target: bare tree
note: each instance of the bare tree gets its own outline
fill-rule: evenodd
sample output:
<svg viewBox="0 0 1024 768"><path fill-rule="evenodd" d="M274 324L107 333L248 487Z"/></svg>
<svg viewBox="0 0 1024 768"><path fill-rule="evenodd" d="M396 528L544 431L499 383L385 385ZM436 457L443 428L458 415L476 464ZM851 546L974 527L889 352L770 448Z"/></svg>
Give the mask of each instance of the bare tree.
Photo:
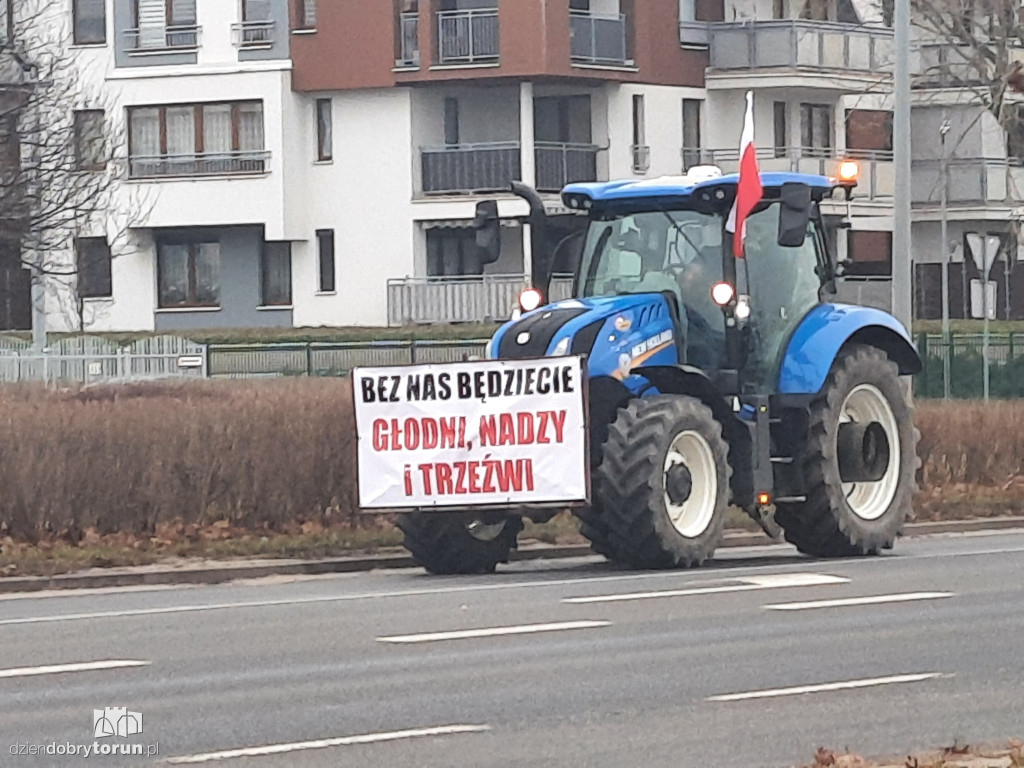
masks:
<svg viewBox="0 0 1024 768"><path fill-rule="evenodd" d="M95 261L122 254L130 247L129 229L146 217L142 208L120 184L125 168L125 130L113 119L115 103L96 88L91 88L68 44L67 27L46 0L0 0L4 8L3 38L0 44L0 251L32 272L35 291L33 301L59 307L69 324L83 331L88 320L80 285L106 266ZM105 244L104 248L84 250L77 247L79 239L87 236ZM36 317L44 316L37 304Z"/></svg>

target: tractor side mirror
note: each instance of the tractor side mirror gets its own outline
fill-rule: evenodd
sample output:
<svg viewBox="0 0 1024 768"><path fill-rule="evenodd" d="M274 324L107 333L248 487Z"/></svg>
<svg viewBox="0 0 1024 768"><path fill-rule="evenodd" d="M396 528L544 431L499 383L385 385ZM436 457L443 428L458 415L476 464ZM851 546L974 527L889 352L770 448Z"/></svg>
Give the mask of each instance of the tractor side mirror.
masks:
<svg viewBox="0 0 1024 768"><path fill-rule="evenodd" d="M497 261L500 256L501 246L501 229L497 201L491 200L487 200L477 203L473 225L476 237L476 244L481 265L491 264Z"/></svg>
<svg viewBox="0 0 1024 768"><path fill-rule="evenodd" d="M811 216L811 194L809 185L792 182L782 184L777 245L790 248L802 246L805 241Z"/></svg>

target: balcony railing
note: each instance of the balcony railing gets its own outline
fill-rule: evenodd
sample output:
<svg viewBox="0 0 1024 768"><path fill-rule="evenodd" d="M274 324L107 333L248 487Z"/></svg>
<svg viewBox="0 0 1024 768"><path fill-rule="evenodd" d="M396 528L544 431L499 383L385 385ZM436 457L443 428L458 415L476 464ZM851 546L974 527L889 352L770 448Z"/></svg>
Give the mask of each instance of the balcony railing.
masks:
<svg viewBox="0 0 1024 768"><path fill-rule="evenodd" d="M558 192L568 184L576 182L589 182L597 180L597 146L586 144L537 142L535 151L536 163L536 185L538 190L548 192Z"/></svg>
<svg viewBox="0 0 1024 768"><path fill-rule="evenodd" d="M571 41L571 57L574 62L594 64L626 65L627 61L627 30L625 15L607 16L584 12L571 12L570 17Z"/></svg>
<svg viewBox="0 0 1024 768"><path fill-rule="evenodd" d="M683 47L692 48L699 48L706 49L709 44L709 39L710 31L708 22L696 21L680 21L680 42Z"/></svg>
<svg viewBox="0 0 1024 768"><path fill-rule="evenodd" d="M644 145L636 145L631 146L632 164L632 169L634 173L646 173L650 167L650 162L651 150L650 146Z"/></svg>
<svg viewBox="0 0 1024 768"><path fill-rule="evenodd" d="M446 11L436 13L439 39L438 58L440 64L466 64L489 63L497 61L500 53L499 17L497 9L478 9L474 10Z"/></svg>
<svg viewBox="0 0 1024 768"><path fill-rule="evenodd" d="M891 29L842 23L801 20L766 20L765 21L714 23L710 25L711 69L716 70L735 70L783 67L854 71L872 73L891 71L893 59L893 34Z"/></svg>
<svg viewBox="0 0 1024 768"><path fill-rule="evenodd" d="M1024 202L1024 167L1019 160L1008 160L1004 158L953 158L947 161L946 175L947 182L947 202L951 204L976 203L1001 203L1017 206ZM938 206L941 200L943 172L941 160L913 160L912 189L912 201L916 204Z"/></svg>
<svg viewBox="0 0 1024 768"><path fill-rule="evenodd" d="M244 21L232 25L235 46L243 49L264 48L272 47L275 41L275 21Z"/></svg>
<svg viewBox="0 0 1024 768"><path fill-rule="evenodd" d="M420 67L419 26L419 17L417 12L406 12L400 14L399 21L400 46L399 53L399 58L396 65L400 67Z"/></svg>
<svg viewBox="0 0 1024 768"><path fill-rule="evenodd" d="M860 174L854 197L864 199L893 198L895 188L895 178L891 152L867 150L852 150L840 154L832 148L801 147L761 147L757 151L760 172L793 172L815 174L833 177L838 176L838 166L844 160L853 158L858 162ZM739 154L737 149L713 150L688 148L683 150L684 162L684 171L694 165L716 165L725 173L736 173L739 166Z"/></svg>
<svg viewBox="0 0 1024 768"><path fill-rule="evenodd" d="M423 192L427 194L451 194L506 191L511 180L521 178L520 146L518 142L495 142L491 143L466 144L437 148L426 148L421 151Z"/></svg>
<svg viewBox="0 0 1024 768"><path fill-rule="evenodd" d="M387 287L389 325L396 326L415 324L435 324L459 322L501 322L509 319L521 292L527 285L526 276L520 275L493 275L434 278L411 278L388 280ZM549 300L556 301L571 297L573 286L572 277L557 276L552 279Z"/></svg>
<svg viewBox="0 0 1024 768"><path fill-rule="evenodd" d="M198 48L201 29L198 25L181 25L164 27L131 29L125 31L125 51L131 54L184 50L192 50Z"/></svg>
<svg viewBox="0 0 1024 768"><path fill-rule="evenodd" d="M241 151L229 153L215 153L199 155L163 156L148 156L134 155L129 158L129 177L135 179L177 177L195 177L219 175L254 175L268 173L269 167L270 151Z"/></svg>

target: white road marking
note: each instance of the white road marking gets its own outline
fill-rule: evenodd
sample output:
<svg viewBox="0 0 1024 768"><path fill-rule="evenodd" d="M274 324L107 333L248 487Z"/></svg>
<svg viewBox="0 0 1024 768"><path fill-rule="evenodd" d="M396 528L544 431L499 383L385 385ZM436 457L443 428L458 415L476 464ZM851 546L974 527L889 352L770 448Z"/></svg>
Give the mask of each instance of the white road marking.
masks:
<svg viewBox="0 0 1024 768"><path fill-rule="evenodd" d="M11 678L52 674L137 667L150 665L150 661L130 660L108 660L100 661L16 668L0 669L0 678Z"/></svg>
<svg viewBox="0 0 1024 768"><path fill-rule="evenodd" d="M708 697L706 701L727 702L785 696L821 692L825 692L872 687L893 684L910 683L948 676L941 673L920 673L822 684L791 687L730 694Z"/></svg>
<svg viewBox="0 0 1024 768"><path fill-rule="evenodd" d="M32 592L22 592L0 593L0 602L20 600L36 600L57 598L127 594L176 590L195 590L201 588L199 584L183 584L142 585L119 587L91 587L44 590Z"/></svg>
<svg viewBox="0 0 1024 768"><path fill-rule="evenodd" d="M880 595L828 600L774 604L764 606L766 610L786 611L807 610L811 609L895 603L939 599L953 597L955 593L945 592L917 592L909 593Z"/></svg>
<svg viewBox="0 0 1024 768"><path fill-rule="evenodd" d="M804 586L821 586L848 583L849 579L831 575L807 573L794 573L744 577L726 580L742 582L738 584L720 586L604 595L563 598L563 603L581 604L613 602L674 597L694 596Z"/></svg>
<svg viewBox="0 0 1024 768"><path fill-rule="evenodd" d="M301 742L276 744L259 747L244 748L169 758L166 762L173 764L195 764L241 757L254 757L333 747L376 743L423 737L485 732L491 729L489 725L451 725L390 732L375 733Z"/></svg>
<svg viewBox="0 0 1024 768"><path fill-rule="evenodd" d="M486 583L462 586L373 592L319 597L177 606L146 609L50 615L0 620L0 626L180 613L241 608L283 606L432 595L481 592L530 588L538 588L650 579L680 579L680 572L663 571L642 573L560 579ZM1024 552L1024 547L1007 547L963 552L938 552L929 554L874 557L844 560L842 564L844 568L865 565L904 564L908 561L1007 554ZM766 565L729 567L727 563L746 552L761 550L774 551L788 549L788 545L774 545L767 547L734 548L728 551L732 556L718 561L727 567L708 572L722 574L714 582L736 580L730 574L744 573L751 574L766 571L778 571L789 568L795 569L808 566L799 564L785 565L776 563ZM78 590L68 590L67 597L73 597L80 594ZM26 594L25 600L43 596ZM348 574L327 575L326 579ZM597 563L599 558L587 558ZM690 584L707 582L689 581ZM1000 531L1001 536L1010 532ZM185 585L169 585L173 588Z"/></svg>
<svg viewBox="0 0 1024 768"><path fill-rule="evenodd" d="M406 635L398 636L387 636L375 638L380 642L405 644L512 635L606 627L611 625L611 621L572 621L566 622L510 626Z"/></svg>

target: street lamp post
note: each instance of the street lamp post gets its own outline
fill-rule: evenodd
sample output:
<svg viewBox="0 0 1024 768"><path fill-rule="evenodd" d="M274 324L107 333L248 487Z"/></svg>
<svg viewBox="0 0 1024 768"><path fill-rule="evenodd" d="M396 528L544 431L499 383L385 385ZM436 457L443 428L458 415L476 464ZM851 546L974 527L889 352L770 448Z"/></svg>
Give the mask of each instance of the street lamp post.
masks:
<svg viewBox="0 0 1024 768"><path fill-rule="evenodd" d="M940 127L941 165L941 185L940 202L941 210L940 241L943 255L941 281L942 319L943 367L943 399L951 399L951 347L949 305L949 285L950 251L948 243L947 199L948 191L948 166L946 154L946 137L951 127L948 111Z"/></svg>
<svg viewBox="0 0 1024 768"><path fill-rule="evenodd" d="M895 45L894 88L894 154L895 188L893 242L892 310L895 316L909 330L912 326L912 301L911 206L911 151L910 120L911 116L910 87L910 0L894 0L894 41Z"/></svg>

